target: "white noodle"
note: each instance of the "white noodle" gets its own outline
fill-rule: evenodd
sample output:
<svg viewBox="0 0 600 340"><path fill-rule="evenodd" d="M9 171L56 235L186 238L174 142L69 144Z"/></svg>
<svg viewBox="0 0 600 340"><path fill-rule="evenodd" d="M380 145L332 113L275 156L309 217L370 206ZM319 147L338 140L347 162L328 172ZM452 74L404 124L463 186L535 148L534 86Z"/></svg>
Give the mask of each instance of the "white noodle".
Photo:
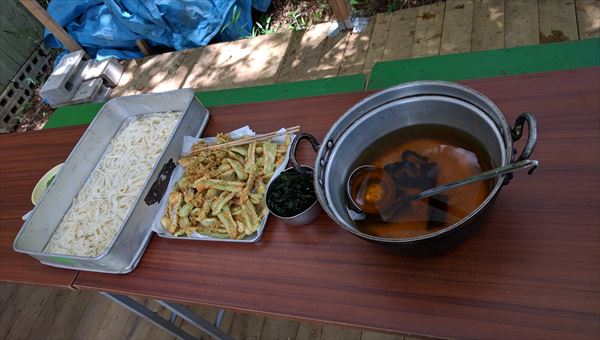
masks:
<svg viewBox="0 0 600 340"><path fill-rule="evenodd" d="M168 139L182 114L178 112L170 112L142 116L132 120L113 138L107 150L78 194L53 235L45 250L49 253L95 257L102 253L114 239L128 212L164 148Z"/></svg>

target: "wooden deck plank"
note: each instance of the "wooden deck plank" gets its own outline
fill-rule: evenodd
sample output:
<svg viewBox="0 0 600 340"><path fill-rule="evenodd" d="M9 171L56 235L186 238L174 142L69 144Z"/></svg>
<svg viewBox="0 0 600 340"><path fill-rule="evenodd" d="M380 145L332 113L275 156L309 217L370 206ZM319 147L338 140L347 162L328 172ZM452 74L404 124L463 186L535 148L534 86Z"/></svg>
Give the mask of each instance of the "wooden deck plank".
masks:
<svg viewBox="0 0 600 340"><path fill-rule="evenodd" d="M374 18L369 18L369 22L362 32L357 33L353 33L349 36L341 66L338 75L347 75L361 73L363 69L368 50L369 45L375 22Z"/></svg>
<svg viewBox="0 0 600 340"><path fill-rule="evenodd" d="M215 318L218 312L218 308L208 306L200 305L189 305L191 306L186 306L188 309L200 317L212 324L215 320ZM185 321L183 321L181 325L181 329L193 336L199 339L202 338L209 338L206 334L196 327Z"/></svg>
<svg viewBox="0 0 600 340"><path fill-rule="evenodd" d="M329 325L322 326L322 331L320 339L323 340L361 340L362 333L360 330Z"/></svg>
<svg viewBox="0 0 600 340"><path fill-rule="evenodd" d="M505 0L474 0L473 27L471 46L471 51L479 51L504 48L504 26Z"/></svg>
<svg viewBox="0 0 600 340"><path fill-rule="evenodd" d="M384 50L383 60L394 60L410 58L412 51L412 47L414 39L418 9L416 8L409 8L393 12L390 21L390 29Z"/></svg>
<svg viewBox="0 0 600 340"><path fill-rule="evenodd" d="M231 328L232 323L235 316L235 312L231 310L225 309L223 318L221 322L220 328L223 332L228 333Z"/></svg>
<svg viewBox="0 0 600 340"><path fill-rule="evenodd" d="M182 67L190 71L183 83L183 88L192 88L196 90L202 89L207 87L215 81L211 78L215 75L214 61L224 44L213 44L205 47L192 50L192 51L184 61L181 67Z"/></svg>
<svg viewBox="0 0 600 340"><path fill-rule="evenodd" d="M140 330L146 334L147 334L150 327L155 327L141 317L137 316L134 312L130 312L130 314L123 326L121 332L120 337L131 340L136 339L135 334ZM131 297L136 301L144 305L147 305L148 300L146 299L135 297ZM144 325L148 323L148 326ZM145 332L142 330L146 329Z"/></svg>
<svg viewBox="0 0 600 340"><path fill-rule="evenodd" d="M261 336L261 340L292 339L296 339L296 335L299 327L299 322L297 321L279 318L267 318L265 321Z"/></svg>
<svg viewBox="0 0 600 340"><path fill-rule="evenodd" d="M109 304L102 303L102 306L105 306L106 312L103 317L96 320L98 324L93 335L87 335L97 339L114 339L119 337L123 332L123 330L128 322L129 322L131 317L136 315L121 305L112 301L105 297L99 296L109 302ZM97 302L97 297L93 300Z"/></svg>
<svg viewBox="0 0 600 340"><path fill-rule="evenodd" d="M375 63L382 60L385 50L387 40L389 36L391 20L392 15L388 13L378 13L375 18L375 21L367 55L364 63L363 72L369 73Z"/></svg>
<svg viewBox="0 0 600 340"><path fill-rule="evenodd" d="M265 323L265 317L251 314L236 312L234 317L230 328L228 332L233 338L238 339L257 340L261 338L263 327Z"/></svg>
<svg viewBox="0 0 600 340"><path fill-rule="evenodd" d="M381 333L363 331L362 333L361 340L403 340L406 338L402 335L396 335Z"/></svg>
<svg viewBox="0 0 600 340"><path fill-rule="evenodd" d="M445 8L442 35L441 41L440 54L464 53L471 51L471 42L473 27L473 21L474 5L472 0L447 0Z"/></svg>
<svg viewBox="0 0 600 340"><path fill-rule="evenodd" d="M160 54L146 57L139 61L136 69L135 76L127 85L136 93L141 93L158 92L176 89L182 87L185 76L175 76L181 72L183 73L188 70L180 67L190 52L189 50L185 50Z"/></svg>
<svg viewBox="0 0 600 340"><path fill-rule="evenodd" d="M177 339L174 336L162 329L156 326L151 325L145 339L175 340ZM165 308L161 306L155 306L153 303L151 309L153 310L161 317L168 320L171 314L171 312Z"/></svg>
<svg viewBox="0 0 600 340"><path fill-rule="evenodd" d="M291 65L293 66L290 72L290 76L289 80L294 81L306 80L315 78L317 75L319 67L319 60L323 49L327 40L328 33L332 27L333 23L321 23L313 26L305 31L300 42L299 51L300 53L295 54L296 59L292 61Z"/></svg>
<svg viewBox="0 0 600 340"><path fill-rule="evenodd" d="M89 338L96 333L99 327L106 316L113 302L98 293L94 293L82 314L82 317L73 331L70 338L75 339L85 339Z"/></svg>
<svg viewBox="0 0 600 340"><path fill-rule="evenodd" d="M505 47L508 48L520 46L533 45L539 44L539 22L537 1L525 0L510 0L505 2Z"/></svg>
<svg viewBox="0 0 600 340"><path fill-rule="evenodd" d="M200 90L211 90L223 87L227 71L225 69L228 63L236 61L245 56L239 55L235 55L238 48L243 45L238 44L234 41L230 42L220 43L214 45L214 51L210 54L214 54L214 57L210 63L203 70L198 84Z"/></svg>
<svg viewBox="0 0 600 340"><path fill-rule="evenodd" d="M539 29L540 43L556 42L561 41L578 40L577 20L574 0L538 0L539 14Z"/></svg>
<svg viewBox="0 0 600 340"><path fill-rule="evenodd" d="M54 323L55 316L60 313L70 296L74 293L72 290L62 289L52 289L48 297L44 302L38 317L36 320L36 327L30 328L25 338L30 339L46 338L48 331L50 330Z"/></svg>
<svg viewBox="0 0 600 340"><path fill-rule="evenodd" d="M21 285L10 283L0 283L0 311L4 309L4 302L7 301L14 292L17 291L20 286Z"/></svg>
<svg viewBox="0 0 600 340"><path fill-rule="evenodd" d="M321 50L321 55L319 56L318 67L313 74L313 78L320 78L333 77L337 75L341 65L348 40L351 33L347 31L342 31L335 35L328 36Z"/></svg>
<svg viewBox="0 0 600 340"><path fill-rule="evenodd" d="M138 66L139 61L135 59L131 59L129 60L125 60L120 63L124 66L124 71L120 78L118 83L116 87L111 91L110 98L114 98L133 94L136 92L129 85L132 81L136 74Z"/></svg>
<svg viewBox="0 0 600 340"><path fill-rule="evenodd" d="M235 75L234 84L253 84L262 79L265 81L275 82L279 68L285 57L286 52L290 43L292 32L283 32L264 36L258 45L254 47L246 61L246 64Z"/></svg>
<svg viewBox="0 0 600 340"><path fill-rule="evenodd" d="M212 88L219 89L237 87L241 85L250 84L261 78L272 78L277 74L278 65L282 62L290 40L291 32L285 32L283 33L259 36L251 39L245 39L232 42L228 44L226 53L220 53L215 62L216 69L221 75L218 85Z"/></svg>
<svg viewBox="0 0 600 340"><path fill-rule="evenodd" d="M323 326L319 324L313 323L300 323L297 331L295 339L298 340L320 340Z"/></svg>
<svg viewBox="0 0 600 340"><path fill-rule="evenodd" d="M413 58L438 55L440 51L441 38L444 18L445 2L441 2L433 4L419 7L416 24L414 41L411 54Z"/></svg>
<svg viewBox="0 0 600 340"><path fill-rule="evenodd" d="M149 340L148 336L151 330L158 327L149 321L143 318L139 317L135 322L135 327L130 331L128 339L131 340ZM155 301L151 300L143 300L144 304L151 310L155 312L159 309L159 305ZM161 332L166 338L170 335L165 332Z"/></svg>
<svg viewBox="0 0 600 340"><path fill-rule="evenodd" d="M174 90L182 88L186 78L191 70L185 66L185 61L190 54L192 50L186 50L174 54L164 63L164 67L151 78L144 88L143 93L154 93Z"/></svg>
<svg viewBox="0 0 600 340"><path fill-rule="evenodd" d="M43 336L48 339L68 339L76 328L91 298L94 293L90 291L85 291L77 290L77 291L68 291L68 297L61 309L57 314L53 315L52 324L50 328L43 333ZM32 318L30 324L35 324L36 318ZM120 332L115 332L116 334L120 334Z"/></svg>
<svg viewBox="0 0 600 340"><path fill-rule="evenodd" d="M22 294L21 296L15 295L15 299L2 300L2 310L0 313L0 338L11 339L25 339L31 329L31 325L36 324L37 319L45 303L54 289L45 287L37 287L19 286L26 289L17 289L14 294ZM12 317L12 322L8 320Z"/></svg>
<svg viewBox="0 0 600 340"><path fill-rule="evenodd" d="M282 62L277 75L276 82L289 82L291 78L293 68L298 66L300 62L299 55L301 52L301 42L304 35L306 31L293 31L286 51L285 56Z"/></svg>
<svg viewBox="0 0 600 340"><path fill-rule="evenodd" d="M596 37L600 37L600 0L576 0L575 4L576 6L576 12L578 27L579 38L584 39Z"/></svg>
<svg viewBox="0 0 600 340"><path fill-rule="evenodd" d="M238 70L237 64L242 68L244 63L244 60L249 57L249 53L256 46L252 39L242 39L221 44L216 57L207 71L209 82L204 85L204 89L218 89L227 88L234 80L236 70Z"/></svg>

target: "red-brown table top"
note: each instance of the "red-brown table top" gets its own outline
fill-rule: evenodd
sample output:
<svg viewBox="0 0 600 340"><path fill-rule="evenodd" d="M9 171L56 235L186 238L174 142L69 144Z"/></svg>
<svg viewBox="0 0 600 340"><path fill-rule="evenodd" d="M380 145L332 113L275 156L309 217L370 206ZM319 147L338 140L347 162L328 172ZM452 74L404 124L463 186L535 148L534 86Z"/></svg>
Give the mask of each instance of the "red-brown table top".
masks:
<svg viewBox="0 0 600 340"><path fill-rule="evenodd" d="M545 73L462 82L489 96L501 109L511 125L518 114L524 111L536 112L540 137L533 158L540 160L541 166L532 177L520 172L502 191L477 234L449 253L435 257L407 257L390 253L341 229L324 214L308 227L290 227L270 217L262 241L251 245L161 239L153 237L137 269L126 276L80 272L73 283L75 287L227 307L247 311L382 330L450 337L578 338L599 336L600 329L600 67L577 70ZM21 223L19 217L31 208L27 198L36 180L53 165L62 161L84 131L82 126L0 137L1 150L0 249L2 279L49 284L49 277L70 272L37 265L35 260L12 252L12 240ZM334 121L366 93L358 93L211 108L212 117L205 134L210 135L248 124L258 132L268 132L280 127L301 124L303 130L322 138ZM306 147L300 150L300 159L308 164L314 160L314 154ZM15 164L5 165L5 159Z"/></svg>
<svg viewBox="0 0 600 340"><path fill-rule="evenodd" d="M54 286L71 287L78 272L73 270L58 269L40 264L37 260L25 254L13 252L12 244L23 222L21 217L34 207L31 202L31 192L39 179L51 168L55 165L64 162L79 138L85 130L86 126L82 126L69 129L52 129L27 133L16 133L0 136L0 281Z"/></svg>

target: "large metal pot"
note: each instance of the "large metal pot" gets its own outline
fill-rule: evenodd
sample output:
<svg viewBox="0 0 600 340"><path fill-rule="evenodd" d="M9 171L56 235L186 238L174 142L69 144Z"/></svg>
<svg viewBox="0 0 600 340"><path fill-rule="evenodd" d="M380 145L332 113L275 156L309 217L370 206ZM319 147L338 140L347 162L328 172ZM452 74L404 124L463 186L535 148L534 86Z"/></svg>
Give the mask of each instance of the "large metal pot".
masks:
<svg viewBox="0 0 600 340"><path fill-rule="evenodd" d="M321 147L314 137L308 134L300 134L292 143L292 162L298 168L298 164L295 158L295 150L300 140L307 139L318 153L315 168L314 183L319 200L326 213L340 226L359 237L387 245L392 245L397 249L412 253L438 253L450 249L476 229L477 223L499 193L501 187L510 181L512 175L504 175L497 178L489 194L480 206L458 222L438 231L412 238L388 238L369 235L358 230L347 209L348 199L345 192L346 182L357 158L361 154L380 137L392 132L412 125L431 124L444 125L467 132L477 139L489 152L494 167L507 165L514 161L528 159L535 146L537 138L536 121L532 113L523 113L517 119L512 130L502 113L491 100L471 88L455 83L439 81L417 81L396 86L369 96L350 108L331 128L325 137ZM516 160L513 143L521 137L525 123L529 124L529 136L525 147Z"/></svg>

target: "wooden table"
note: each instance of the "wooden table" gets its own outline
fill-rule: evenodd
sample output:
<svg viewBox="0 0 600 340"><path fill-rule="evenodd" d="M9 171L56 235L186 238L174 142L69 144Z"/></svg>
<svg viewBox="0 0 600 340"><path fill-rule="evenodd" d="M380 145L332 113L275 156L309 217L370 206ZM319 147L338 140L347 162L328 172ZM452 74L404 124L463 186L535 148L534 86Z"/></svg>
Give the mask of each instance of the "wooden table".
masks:
<svg viewBox="0 0 600 340"><path fill-rule="evenodd" d="M41 264L33 258L27 255L14 252L12 244L23 222L21 217L33 207L31 200L31 192L39 179L53 166L64 161L69 154L78 139L85 130L86 126L74 128L70 134L58 129L54 130L39 131L31 133L17 133L0 136L0 281L34 284L50 286L72 287L72 283L77 275L77 271L53 268Z"/></svg>
<svg viewBox="0 0 600 340"><path fill-rule="evenodd" d="M456 249L442 256L419 258L398 256L357 238L336 225L324 214L308 227L289 227L271 217L261 242L250 245L170 240L153 237L137 269L127 276L80 272L73 282L74 287L226 307L251 312L325 322L391 332L404 332L449 337L577 338L598 337L600 330L600 67L463 82L487 95L500 107L511 124L521 111L536 112L539 128L538 145L533 158L540 160L541 166L532 177L520 172L500 194L479 232ZM10 239L17 227L17 217L29 209L26 197L35 181L44 171L28 171L35 151L37 168L48 168L64 159L66 150L75 144L84 129L76 127L0 137L3 161L22 161L11 166L10 176L4 174L8 166L2 165L2 191L15 199L0 199L0 211L10 208L15 211L1 215L2 231L2 256L11 256ZM206 135L230 130L247 123L260 132L300 123L303 129L321 138L335 119L365 94L358 93L300 99L278 102L211 108L212 116ZM23 276L34 275L33 260L19 257L11 266L25 264ZM300 160L310 163L315 157L306 147L300 151ZM1 273L16 281L14 270L3 269ZM7 146L25 143L19 150L8 151ZM46 157L40 158L47 143L61 144L46 148ZM16 183L6 182L28 177ZM18 196L17 189L26 193Z"/></svg>

